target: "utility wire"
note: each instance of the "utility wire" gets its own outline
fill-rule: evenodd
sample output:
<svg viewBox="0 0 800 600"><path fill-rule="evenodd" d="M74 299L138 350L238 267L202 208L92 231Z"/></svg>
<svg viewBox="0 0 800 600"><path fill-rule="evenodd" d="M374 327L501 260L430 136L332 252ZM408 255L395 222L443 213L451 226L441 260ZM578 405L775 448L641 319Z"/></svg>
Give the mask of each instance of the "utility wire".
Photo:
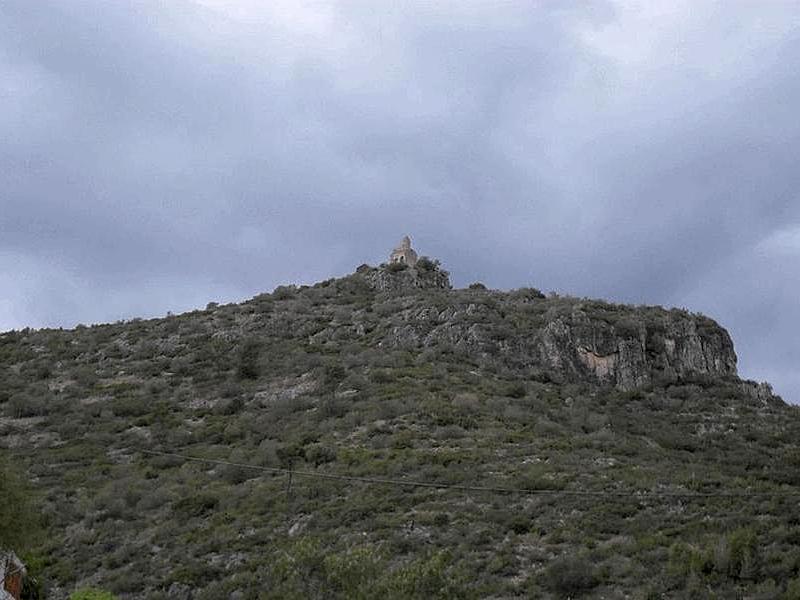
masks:
<svg viewBox="0 0 800 600"><path fill-rule="evenodd" d="M779 492L644 492L601 490L576 490L532 489L496 486L485 486L453 485L441 483L374 477L368 477L305 471L274 467L268 467L216 459L211 459L171 452L138 449L144 454L177 458L182 460L237 467L266 472L322 479L410 487L477 492L486 492L508 494L591 497L628 497L641 500L648 499L672 498L752 498L789 497L800 497L800 490Z"/></svg>

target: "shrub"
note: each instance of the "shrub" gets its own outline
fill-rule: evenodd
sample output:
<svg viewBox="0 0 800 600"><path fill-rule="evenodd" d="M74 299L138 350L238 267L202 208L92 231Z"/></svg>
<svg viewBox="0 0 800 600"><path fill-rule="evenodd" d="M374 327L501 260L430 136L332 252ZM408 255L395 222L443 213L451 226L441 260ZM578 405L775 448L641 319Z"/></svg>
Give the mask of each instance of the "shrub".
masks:
<svg viewBox="0 0 800 600"><path fill-rule="evenodd" d="M396 378L395 374L391 371L382 369L373 371L370 375L372 382L378 384L385 384L393 382Z"/></svg>
<svg viewBox="0 0 800 600"><path fill-rule="evenodd" d="M486 290L487 288L483 283L479 282L475 282L469 285L469 289L476 290Z"/></svg>
<svg viewBox="0 0 800 600"><path fill-rule="evenodd" d="M568 597L582 594L587 592L599 584L592 565L584 557L576 557L568 556L557 559L550 564L545 572L545 585L551 591Z"/></svg>
<svg viewBox="0 0 800 600"><path fill-rule="evenodd" d="M340 363L332 363L326 365L324 369L324 385L334 387L337 385L346 377L347 373L346 369Z"/></svg>
<svg viewBox="0 0 800 600"><path fill-rule="evenodd" d="M69 600L116 600L116 596L109 592L94 588L84 588L74 592L69 596Z"/></svg>
<svg viewBox="0 0 800 600"><path fill-rule="evenodd" d="M248 340L243 345L240 351L239 356L238 374L241 379L257 379L260 373L259 362L259 358L261 350L261 346L259 342L255 340Z"/></svg>
<svg viewBox="0 0 800 600"><path fill-rule="evenodd" d="M196 517L205 515L216 509L219 504L219 499L215 496L208 493L201 493L194 495L185 497L181 499L174 504L174 509L178 512L190 517Z"/></svg>
<svg viewBox="0 0 800 600"><path fill-rule="evenodd" d="M758 569L757 540L754 530L747 528L740 528L721 540L716 558L718 559L717 570L733 578L750 579L754 578Z"/></svg>
<svg viewBox="0 0 800 600"><path fill-rule="evenodd" d="M227 398L218 403L213 412L218 415L227 416L235 415L243 409L245 404L243 397L239 396L231 398Z"/></svg>
<svg viewBox="0 0 800 600"><path fill-rule="evenodd" d="M460 578L448 572L452 559L449 553L445 551L440 551L434 554L425 555L406 565L383 575L375 584L379 595L383 595L390 598L449 598L462 597L466 595Z"/></svg>
<svg viewBox="0 0 800 600"><path fill-rule="evenodd" d="M788 582L786 592L784 596L785 600L800 600L800 578L795 578Z"/></svg>
<svg viewBox="0 0 800 600"><path fill-rule="evenodd" d="M280 286L276 287L271 296L276 300L287 300L295 297L297 292L296 286L292 285L288 286Z"/></svg>
<svg viewBox="0 0 800 600"><path fill-rule="evenodd" d="M512 398L516 399L520 399L526 397L527 391L523 383L519 382L515 382L508 385L505 391L505 395Z"/></svg>
<svg viewBox="0 0 800 600"><path fill-rule="evenodd" d="M27 571L23 578L21 597L24 600L43 600L45 595L43 571L45 566L45 560L43 556L39 554L26 553L23 558Z"/></svg>
<svg viewBox="0 0 800 600"><path fill-rule="evenodd" d="M324 559L323 564L327 582L332 589L337 591L344 597L364 597L364 591L373 586L375 581L386 571L382 556L375 549L368 547L360 547L344 552L327 554Z"/></svg>
<svg viewBox="0 0 800 600"><path fill-rule="evenodd" d="M324 419L339 418L343 417L348 413L350 404L346 401L335 397L325 397L319 404L319 416Z"/></svg>
<svg viewBox="0 0 800 600"><path fill-rule="evenodd" d="M512 519L509 525L509 529L515 533L519 535L528 533L531 529L532 524L532 520L522 515L518 515Z"/></svg>
<svg viewBox="0 0 800 600"><path fill-rule="evenodd" d="M395 273L406 270L409 266L405 263L399 262L395 262L387 264L386 270L391 273Z"/></svg>
<svg viewBox="0 0 800 600"><path fill-rule="evenodd" d="M115 399L111 403L111 407L115 416L124 417L138 417L150 414L153 409L151 402L144 398L138 397L123 397Z"/></svg>
<svg viewBox="0 0 800 600"><path fill-rule="evenodd" d="M327 463L332 462L336 460L336 452L333 448L319 444L314 444L305 449L305 460L317 466Z"/></svg>
<svg viewBox="0 0 800 600"><path fill-rule="evenodd" d="M418 259L416 266L418 270L429 272L435 271L439 269L440 264L438 260L433 260L426 256L423 256Z"/></svg>
<svg viewBox="0 0 800 600"><path fill-rule="evenodd" d="M238 485L254 477L258 473L252 469L243 466L233 465L225 465L220 469L223 480L227 483L233 485Z"/></svg>
<svg viewBox="0 0 800 600"><path fill-rule="evenodd" d="M547 297L539 289L531 287L524 287L510 292L510 296L513 298L525 301L525 300L544 299Z"/></svg>
<svg viewBox="0 0 800 600"><path fill-rule="evenodd" d="M623 338L634 339L639 337L640 333L640 323L631 318L626 317L619 320L615 325L615 330L618 335Z"/></svg>
<svg viewBox="0 0 800 600"><path fill-rule="evenodd" d="M13 418L25 418L43 416L48 415L48 403L46 397L34 396L27 394L18 394L13 396L6 406L7 414Z"/></svg>

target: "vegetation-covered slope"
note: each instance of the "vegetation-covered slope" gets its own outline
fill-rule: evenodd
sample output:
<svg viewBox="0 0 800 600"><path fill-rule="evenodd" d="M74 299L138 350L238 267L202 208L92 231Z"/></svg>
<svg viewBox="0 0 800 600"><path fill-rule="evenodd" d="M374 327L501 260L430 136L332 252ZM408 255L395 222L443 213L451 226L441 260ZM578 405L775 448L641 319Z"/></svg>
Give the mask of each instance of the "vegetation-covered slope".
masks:
<svg viewBox="0 0 800 600"><path fill-rule="evenodd" d="M361 268L355 275L306 288L285 287L246 302L160 319L60 330L10 332L0 336L0 441L5 457L29 473L47 531L40 572L55 599L84 584L108 588L124 598L489 597L800 597L798 480L800 415L764 387L738 380L729 335L709 319L683 311L621 306L581 299L543 296L532 288L503 293L482 289L450 290L444 273L426 262L420 271Z"/></svg>

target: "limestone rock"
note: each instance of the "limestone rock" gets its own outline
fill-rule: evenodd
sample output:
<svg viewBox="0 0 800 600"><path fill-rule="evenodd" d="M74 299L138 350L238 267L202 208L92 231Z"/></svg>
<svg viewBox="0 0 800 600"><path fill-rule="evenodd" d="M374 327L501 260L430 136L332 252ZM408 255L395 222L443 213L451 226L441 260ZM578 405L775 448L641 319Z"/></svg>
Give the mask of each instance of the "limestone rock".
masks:
<svg viewBox="0 0 800 600"><path fill-rule="evenodd" d="M431 269L424 269L420 267L407 267L400 263L397 268L392 265L362 269L357 273L367 284L373 290L379 292L386 292L398 294L428 289L451 289L451 285L448 272L437 268Z"/></svg>
<svg viewBox="0 0 800 600"><path fill-rule="evenodd" d="M557 319L533 337L531 349L539 354L541 362L553 369L560 370L570 378L587 378L614 385L622 389L632 389L659 378L670 381L698 375L719 376L735 376L737 360L730 337L725 330L709 319L676 311L658 311L652 309L646 312L628 311L623 331L601 319L593 319L580 311L575 311L567 317Z"/></svg>
<svg viewBox="0 0 800 600"><path fill-rule="evenodd" d="M731 339L725 330L709 318L679 310L668 310L656 307L630 307L575 300L541 300L541 313L535 321L527 323L520 316L522 307L507 294L496 294L489 304L459 304L454 295L452 305L442 308L415 305L394 315L381 343L382 347L400 347L408 350L449 347L469 355L487 366L511 370L523 378L542 376L561 381L585 381L612 385L625 391L654 382L663 383L701 377L736 377L737 360Z"/></svg>
<svg viewBox="0 0 800 600"><path fill-rule="evenodd" d="M253 399L257 405L264 406L268 406L277 402L282 402L291 401L304 394L311 393L317 388L318 384L313 378L310 373L306 373L297 378L291 378L285 379L271 383L267 389L260 390L255 393Z"/></svg>

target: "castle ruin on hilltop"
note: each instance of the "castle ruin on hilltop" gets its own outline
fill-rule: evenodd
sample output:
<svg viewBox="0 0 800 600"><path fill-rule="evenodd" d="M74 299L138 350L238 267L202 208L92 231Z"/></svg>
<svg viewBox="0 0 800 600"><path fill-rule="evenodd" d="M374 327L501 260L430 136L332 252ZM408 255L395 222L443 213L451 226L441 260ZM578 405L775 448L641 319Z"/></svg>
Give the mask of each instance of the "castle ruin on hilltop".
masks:
<svg viewBox="0 0 800 600"><path fill-rule="evenodd" d="M440 268L440 262L424 256L420 257L412 247L410 237L404 235L399 246L390 253L388 262L373 268L366 264L362 265L356 270L356 274L362 278L370 288L379 292L402 293L414 292L427 289L452 289L448 272Z"/></svg>
<svg viewBox="0 0 800 600"><path fill-rule="evenodd" d="M401 241L400 245L391 252L389 259L389 264L396 263L405 264L411 267L415 267L418 261L418 254L412 249L410 237L406 235Z"/></svg>

